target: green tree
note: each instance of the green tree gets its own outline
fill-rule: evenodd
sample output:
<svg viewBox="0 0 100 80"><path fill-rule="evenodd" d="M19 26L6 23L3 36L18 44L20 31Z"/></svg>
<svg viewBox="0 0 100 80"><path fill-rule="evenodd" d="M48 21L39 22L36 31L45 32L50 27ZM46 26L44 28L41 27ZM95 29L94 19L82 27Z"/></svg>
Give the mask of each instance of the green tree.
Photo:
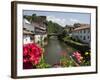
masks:
<svg viewBox="0 0 100 80"><path fill-rule="evenodd" d="M35 21L37 18L36 14L32 14L32 21Z"/></svg>
<svg viewBox="0 0 100 80"><path fill-rule="evenodd" d="M81 26L81 24L79 23L74 23L74 27L76 28Z"/></svg>
<svg viewBox="0 0 100 80"><path fill-rule="evenodd" d="M50 21L47 22L48 26L47 29L49 34L50 33L56 33L60 34L62 32L63 28L62 26L57 23Z"/></svg>
<svg viewBox="0 0 100 80"><path fill-rule="evenodd" d="M24 15L23 18L28 19L26 20L31 21L32 17L33 16Z"/></svg>

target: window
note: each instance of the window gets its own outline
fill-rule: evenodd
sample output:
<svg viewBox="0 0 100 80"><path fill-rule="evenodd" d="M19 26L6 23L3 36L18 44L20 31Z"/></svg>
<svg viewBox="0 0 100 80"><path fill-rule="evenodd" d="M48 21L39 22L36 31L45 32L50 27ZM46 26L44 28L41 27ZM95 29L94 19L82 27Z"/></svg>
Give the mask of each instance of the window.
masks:
<svg viewBox="0 0 100 80"><path fill-rule="evenodd" d="M86 37L84 35L83 40L86 40Z"/></svg>
<svg viewBox="0 0 100 80"><path fill-rule="evenodd" d="M84 30L84 34L86 31L87 30Z"/></svg>
<svg viewBox="0 0 100 80"><path fill-rule="evenodd" d="M82 36L79 37L82 38Z"/></svg>
<svg viewBox="0 0 100 80"><path fill-rule="evenodd" d="M89 36L86 38L89 39L91 37Z"/></svg>
<svg viewBox="0 0 100 80"><path fill-rule="evenodd" d="M88 30L88 33L90 33L90 30Z"/></svg>
<svg viewBox="0 0 100 80"><path fill-rule="evenodd" d="M31 42L33 39L32 35L30 38Z"/></svg>
<svg viewBox="0 0 100 80"><path fill-rule="evenodd" d="M23 30L26 30L26 28L23 28Z"/></svg>
<svg viewBox="0 0 100 80"><path fill-rule="evenodd" d="M78 36L75 37L78 39Z"/></svg>

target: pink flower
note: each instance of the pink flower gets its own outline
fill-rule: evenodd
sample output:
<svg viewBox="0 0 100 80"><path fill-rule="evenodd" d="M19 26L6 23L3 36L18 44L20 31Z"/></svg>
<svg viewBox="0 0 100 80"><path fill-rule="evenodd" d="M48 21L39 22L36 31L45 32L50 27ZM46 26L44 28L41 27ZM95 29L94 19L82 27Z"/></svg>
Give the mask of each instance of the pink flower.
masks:
<svg viewBox="0 0 100 80"><path fill-rule="evenodd" d="M26 56L28 52L28 51L26 47L23 48L24 52L24 56Z"/></svg>
<svg viewBox="0 0 100 80"><path fill-rule="evenodd" d="M35 65L39 64L40 59L42 55L42 49L40 47L33 43L28 43L30 44L25 44L23 47L23 63L31 62L32 63Z"/></svg>
<svg viewBox="0 0 100 80"><path fill-rule="evenodd" d="M80 52L76 51L77 52L73 52L72 56L76 58L79 63L81 62L82 57Z"/></svg>

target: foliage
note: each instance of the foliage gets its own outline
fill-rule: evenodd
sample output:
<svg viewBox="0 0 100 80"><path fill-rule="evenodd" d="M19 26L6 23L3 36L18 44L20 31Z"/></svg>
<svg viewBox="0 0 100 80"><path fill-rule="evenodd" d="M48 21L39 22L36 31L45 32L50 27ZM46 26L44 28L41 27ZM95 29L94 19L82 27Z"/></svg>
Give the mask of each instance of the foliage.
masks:
<svg viewBox="0 0 100 80"><path fill-rule="evenodd" d="M75 66L75 64L73 60L72 59L68 59L67 54L66 56L66 52L63 52L60 60L60 65L63 67L68 67Z"/></svg>
<svg viewBox="0 0 100 80"><path fill-rule="evenodd" d="M41 20L41 17L36 15L37 14L32 14L31 16L27 15L24 15L23 18L24 18L31 22L37 22Z"/></svg>
<svg viewBox="0 0 100 80"><path fill-rule="evenodd" d="M47 21L48 28L47 26L48 33L61 33L63 29L62 26L57 23L51 21Z"/></svg>
<svg viewBox="0 0 100 80"><path fill-rule="evenodd" d="M79 23L74 23L74 27L76 28L81 26L81 24Z"/></svg>
<svg viewBox="0 0 100 80"><path fill-rule="evenodd" d="M63 67L70 67L73 66L71 67L76 66L90 66L91 65L91 61L89 59L87 61L87 58L89 58L90 53L89 52L85 52L86 57L82 56L81 53L82 52L76 51L75 52L74 51L70 57L70 59L68 59L67 55L65 53L61 53L63 54L61 57L60 62L60 66Z"/></svg>
<svg viewBox="0 0 100 80"><path fill-rule="evenodd" d="M32 17L30 16L24 15L23 18L28 19L26 20L31 21L32 19Z"/></svg>
<svg viewBox="0 0 100 80"><path fill-rule="evenodd" d="M90 66L91 65L91 61L90 57L91 53L88 51L89 52L85 52L83 60L81 64L82 65L86 66Z"/></svg>
<svg viewBox="0 0 100 80"><path fill-rule="evenodd" d="M35 67L40 68L50 68L52 66L46 63L44 58L43 55L43 53L40 61L40 63Z"/></svg>
<svg viewBox="0 0 100 80"><path fill-rule="evenodd" d="M72 60L68 60L66 57L62 57L60 60L60 65L63 67L69 67L74 66L74 64Z"/></svg>
<svg viewBox="0 0 100 80"><path fill-rule="evenodd" d="M81 55L82 53L78 51L75 51L75 53L74 51L72 55L74 60L81 66L90 66L91 64L91 62L89 58L90 58L90 53L89 52L85 52L85 54L84 55L86 56L83 56Z"/></svg>

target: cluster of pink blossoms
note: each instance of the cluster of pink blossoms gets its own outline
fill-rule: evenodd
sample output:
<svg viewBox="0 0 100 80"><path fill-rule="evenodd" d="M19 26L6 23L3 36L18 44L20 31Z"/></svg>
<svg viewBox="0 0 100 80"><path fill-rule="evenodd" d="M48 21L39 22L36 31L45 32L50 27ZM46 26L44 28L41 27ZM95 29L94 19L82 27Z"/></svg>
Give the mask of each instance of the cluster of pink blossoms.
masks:
<svg viewBox="0 0 100 80"><path fill-rule="evenodd" d="M37 44L33 43L28 43L30 44L25 44L23 47L23 62L26 63L30 62L35 65L37 65L39 62L42 55L42 48L40 48Z"/></svg>
<svg viewBox="0 0 100 80"><path fill-rule="evenodd" d="M76 58L79 63L81 63L82 57L80 52L76 51L74 52L73 52L72 56Z"/></svg>

